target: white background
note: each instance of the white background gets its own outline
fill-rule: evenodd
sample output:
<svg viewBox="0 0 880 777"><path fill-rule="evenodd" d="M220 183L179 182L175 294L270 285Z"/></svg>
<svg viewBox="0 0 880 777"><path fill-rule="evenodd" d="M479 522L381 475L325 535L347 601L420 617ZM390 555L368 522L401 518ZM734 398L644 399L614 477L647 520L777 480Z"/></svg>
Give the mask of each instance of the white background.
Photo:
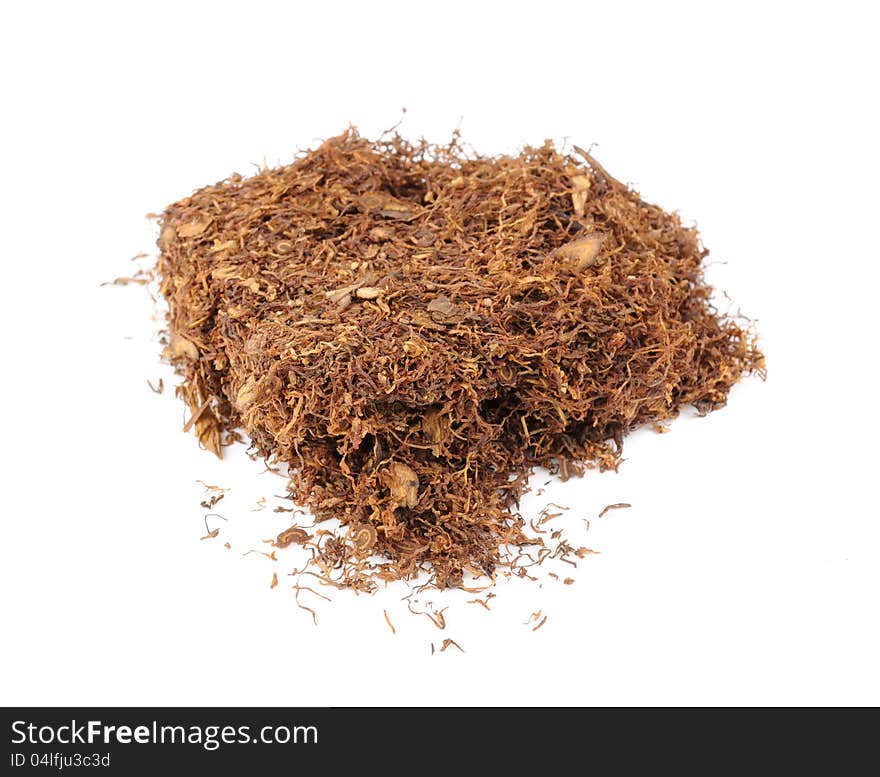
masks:
<svg viewBox="0 0 880 777"><path fill-rule="evenodd" d="M0 212L2 216L2 482L0 704L880 704L878 605L877 408L878 156L876 19L868 3L401 3L379 3L57 3L4 4L0 13ZM401 586L370 597L330 591L332 604L303 594L319 615L317 628L293 600L294 550L273 561L247 551L287 526L289 516L271 513L284 482L239 452L221 464L182 433L183 407L170 392L151 394L145 379L174 379L159 361L151 303L140 287L99 287L100 282L131 273L130 255L153 250L154 226L143 217L204 184L281 161L354 123L369 137L397 122L406 106L401 132L443 142L457 125L479 151L498 154L551 137L589 146L607 168L651 199L697 222L711 253L710 279L758 321L770 376L735 388L727 408L704 419L682 418L666 436L640 432L627 441L621 471L552 487L524 505L533 515L551 498L571 508L559 522L573 542L601 552L564 571L576 584L499 585L491 613L457 595L424 597L448 608L445 632L406 611ZM205 540L199 478L230 488L217 539ZM448 636L467 651L430 654ZM539 608L549 619L537 633L525 621ZM597 519L603 505L620 500L634 505ZM263 496L271 509L252 512Z"/></svg>

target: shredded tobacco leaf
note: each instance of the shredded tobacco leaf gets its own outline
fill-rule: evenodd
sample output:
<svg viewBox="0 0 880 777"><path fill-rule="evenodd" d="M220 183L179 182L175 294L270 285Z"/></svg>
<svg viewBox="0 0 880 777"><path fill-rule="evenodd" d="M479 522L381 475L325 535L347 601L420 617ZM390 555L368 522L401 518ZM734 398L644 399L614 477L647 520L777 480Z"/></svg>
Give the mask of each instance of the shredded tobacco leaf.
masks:
<svg viewBox="0 0 880 777"><path fill-rule="evenodd" d="M531 535L516 508L534 468L542 465L563 479L619 465L623 436L644 424L661 427L689 404L702 413L724 406L731 386L747 373L764 371L763 357L748 323L717 313L702 274L706 252L695 231L619 182L582 149L567 154L548 142L513 155L485 157L466 150L456 134L447 146L408 141L393 133L371 142L352 129L281 167L263 170L248 179L235 174L168 207L160 218L158 278L169 308L166 356L184 376L179 392L191 410L188 424L204 447L217 454L244 429L261 455L289 465L291 498L309 508L319 521L338 518L342 530L278 535L277 546L297 542L308 548L321 578L359 591L427 572L436 587L461 586L466 575L494 578L499 567L528 578L520 550L545 543ZM560 545L546 553L585 553Z"/></svg>
<svg viewBox="0 0 880 777"><path fill-rule="evenodd" d="M209 513L204 516L204 519L206 534L199 538L202 540L215 538L219 535L220 531L219 527L211 530L208 524L208 518L219 518L223 520L228 520L223 516L216 513Z"/></svg>
<svg viewBox="0 0 880 777"><path fill-rule="evenodd" d="M215 494L209 498L204 500L200 502L200 506L207 509L213 508L220 501L225 497L225 493L218 493L220 494Z"/></svg>
<svg viewBox="0 0 880 777"><path fill-rule="evenodd" d="M607 513L613 510L623 509L630 508L632 505L628 503L613 503L605 506L601 511L598 516L600 518L604 517Z"/></svg>

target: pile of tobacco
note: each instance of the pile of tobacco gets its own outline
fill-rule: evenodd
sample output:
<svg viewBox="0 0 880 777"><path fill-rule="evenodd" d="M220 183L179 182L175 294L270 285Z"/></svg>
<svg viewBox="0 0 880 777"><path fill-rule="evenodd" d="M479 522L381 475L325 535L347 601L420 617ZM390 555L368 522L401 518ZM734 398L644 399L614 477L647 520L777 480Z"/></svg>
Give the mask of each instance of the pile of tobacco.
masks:
<svg viewBox="0 0 880 777"><path fill-rule="evenodd" d="M763 373L763 358L748 327L717 314L702 272L703 249L695 231L613 178L585 151L561 152L549 142L514 156L484 157L464 149L456 135L448 146L413 143L389 133L373 143L350 130L280 168L263 170L249 179L236 175L169 206L160 219L158 277L169 307L167 356L185 377L180 392L193 412L189 422L206 448L217 454L244 429L261 455L289 464L291 498L309 507L319 521L336 517L343 528L311 534L296 526L278 536L279 546L296 541L310 547L321 575L341 585L362 588L427 572L438 587L461 585L466 575L491 576L509 563L511 550L534 542L515 506L535 465L567 477L588 467L615 468L624 435L641 424L660 424L691 404L702 413L722 406L732 385L748 372Z"/></svg>

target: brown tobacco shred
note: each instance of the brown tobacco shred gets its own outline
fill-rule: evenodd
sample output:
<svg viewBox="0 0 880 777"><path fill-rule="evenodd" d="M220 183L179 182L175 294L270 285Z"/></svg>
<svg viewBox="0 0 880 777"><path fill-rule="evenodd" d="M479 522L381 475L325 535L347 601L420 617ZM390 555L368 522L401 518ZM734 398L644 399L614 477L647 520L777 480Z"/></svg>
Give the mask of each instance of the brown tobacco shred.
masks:
<svg viewBox="0 0 880 777"><path fill-rule="evenodd" d="M220 518L223 520L227 520L225 517L216 513L210 513L205 515L204 520L205 524L206 534L200 538L202 540L215 538L219 535L220 531L219 527L212 530L209 527L207 518L212 517Z"/></svg>
<svg viewBox="0 0 880 777"><path fill-rule="evenodd" d="M601 518L605 516L609 511L620 509L630 508L632 505L628 503L613 503L605 506L599 514L598 517Z"/></svg>
<svg viewBox="0 0 880 777"><path fill-rule="evenodd" d="M543 614L541 610L531 613L528 619L523 625L529 625L532 623L540 620Z"/></svg>
<svg viewBox="0 0 880 777"><path fill-rule="evenodd" d="M435 611L429 607L429 610L425 611L418 611L413 609L411 604L408 600L407 605L408 609L415 615L423 615L429 619L438 629L442 630L446 628L446 622L443 612L448 608L443 608L443 610Z"/></svg>
<svg viewBox="0 0 880 777"><path fill-rule="evenodd" d="M196 482L202 485L206 493L216 493L220 492L224 493L229 490L216 485L205 483L204 481L197 479Z"/></svg>
<svg viewBox="0 0 880 777"><path fill-rule="evenodd" d="M286 166L262 171L247 179L235 174L168 207L160 218L158 277L169 306L167 355L184 377L180 392L191 410L190 424L202 445L218 455L240 427L250 436L260 454L290 465L292 498L309 507L319 521L337 517L344 529L303 540L324 580L360 590L427 571L437 587L461 586L465 574L490 577L511 564L511 551L542 542L528 537L516 506L536 465L565 478L619 465L622 439L633 428L673 419L688 404L702 413L724 406L730 387L749 371L763 375L764 361L749 326L716 312L703 276L704 250L695 231L614 179L587 152L562 153L549 142L511 156L485 157L466 152L456 135L443 147L387 134L373 143L350 129Z"/></svg>
<svg viewBox="0 0 880 777"><path fill-rule="evenodd" d="M215 494L208 499L204 500L199 505L204 508L209 509L215 506L220 501L225 497L225 493L218 493L220 494Z"/></svg>
<svg viewBox="0 0 880 777"><path fill-rule="evenodd" d="M389 617L387 613L387 610L383 610L384 617L393 635L396 635L396 630Z"/></svg>
<svg viewBox="0 0 880 777"><path fill-rule="evenodd" d="M150 283L150 278L145 276L143 277L118 277L111 281L102 283L101 286L116 285L123 286L131 284L142 285L146 285Z"/></svg>

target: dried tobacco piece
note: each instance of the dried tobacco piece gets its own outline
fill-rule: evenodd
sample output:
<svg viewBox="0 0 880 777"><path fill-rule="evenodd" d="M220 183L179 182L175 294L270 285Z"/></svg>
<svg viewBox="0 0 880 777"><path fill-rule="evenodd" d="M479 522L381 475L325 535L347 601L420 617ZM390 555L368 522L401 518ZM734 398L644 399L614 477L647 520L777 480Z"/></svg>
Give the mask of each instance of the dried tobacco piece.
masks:
<svg viewBox="0 0 880 777"><path fill-rule="evenodd" d="M386 487L390 495L391 506L395 509L399 507L414 508L418 503L419 480L415 472L408 466L400 462L393 462L380 475L380 479Z"/></svg>
<svg viewBox="0 0 880 777"><path fill-rule="evenodd" d="M688 404L704 412L723 406L732 385L748 372L764 373L763 358L749 329L713 309L701 266L706 253L695 231L614 179L586 151L566 155L549 142L513 156L484 157L466 153L456 136L447 146L408 142L394 134L369 142L351 129L284 167L263 170L249 179L236 175L169 206L161 217L158 271L161 292L169 303L167 355L185 377L179 391L192 412L187 424L216 455L241 426L261 453L290 463L292 497L310 508L317 519L339 518L343 532L317 531L313 537L295 525L278 536L274 545L307 544L323 581L360 590L428 570L437 586L460 586L465 574L494 576L500 566L529 577L514 555L526 544L544 545L542 536L528 536L515 507L534 466L546 466L563 478L618 465L623 436L645 423L660 428ZM552 535L556 548L540 547L538 559L587 555Z"/></svg>
<svg viewBox="0 0 880 777"><path fill-rule="evenodd" d="M600 518L604 517L607 513L613 510L623 509L630 508L632 505L628 503L621 503L608 504L602 509L598 516Z"/></svg>
<svg viewBox="0 0 880 777"><path fill-rule="evenodd" d="M308 541L312 537L303 529L295 525L278 534L276 538L273 542L274 547L281 548L287 547L293 543L302 544Z"/></svg>

